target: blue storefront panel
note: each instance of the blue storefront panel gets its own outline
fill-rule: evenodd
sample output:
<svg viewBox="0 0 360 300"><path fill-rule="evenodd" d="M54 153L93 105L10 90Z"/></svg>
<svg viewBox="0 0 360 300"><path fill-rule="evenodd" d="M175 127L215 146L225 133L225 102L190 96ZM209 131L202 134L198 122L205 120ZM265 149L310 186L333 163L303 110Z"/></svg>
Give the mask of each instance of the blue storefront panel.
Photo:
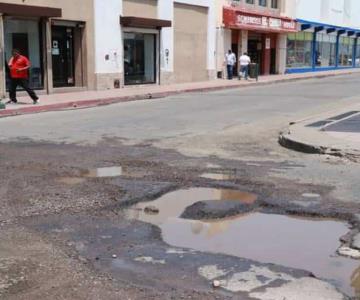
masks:
<svg viewBox="0 0 360 300"><path fill-rule="evenodd" d="M360 66L360 44L358 40L360 33L359 29L348 28L335 26L302 20L297 20L301 25L301 31L288 35L287 54L287 66L286 73L297 73L314 72L353 68Z"/></svg>

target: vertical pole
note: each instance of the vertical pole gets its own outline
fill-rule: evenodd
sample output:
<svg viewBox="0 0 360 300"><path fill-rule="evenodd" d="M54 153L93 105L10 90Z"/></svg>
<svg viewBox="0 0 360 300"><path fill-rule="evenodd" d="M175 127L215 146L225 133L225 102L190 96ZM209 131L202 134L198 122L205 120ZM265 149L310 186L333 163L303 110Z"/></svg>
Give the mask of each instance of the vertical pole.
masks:
<svg viewBox="0 0 360 300"><path fill-rule="evenodd" d="M45 19L44 24L45 22L44 28L45 26L45 36L43 37L44 43L44 54L45 52L44 59L45 81L47 93L49 94L53 92L53 82L52 61L52 52L51 31L51 22L49 19Z"/></svg>
<svg viewBox="0 0 360 300"><path fill-rule="evenodd" d="M335 63L335 67L338 68L339 66L339 47L340 35L338 32L336 39L336 49L335 54L336 52L335 56L336 54Z"/></svg>
<svg viewBox="0 0 360 300"><path fill-rule="evenodd" d="M2 98L6 98L6 71L5 66L6 62L5 53L5 48L4 29L4 17L1 13L0 16L0 97Z"/></svg>
<svg viewBox="0 0 360 300"><path fill-rule="evenodd" d="M353 50L352 57L352 67L355 68L356 66L356 61L357 51L357 47L358 39L356 38L354 38Z"/></svg>
<svg viewBox="0 0 360 300"><path fill-rule="evenodd" d="M312 68L314 72L316 68L317 48L316 50L317 35L317 31L315 30L313 34L312 47Z"/></svg>

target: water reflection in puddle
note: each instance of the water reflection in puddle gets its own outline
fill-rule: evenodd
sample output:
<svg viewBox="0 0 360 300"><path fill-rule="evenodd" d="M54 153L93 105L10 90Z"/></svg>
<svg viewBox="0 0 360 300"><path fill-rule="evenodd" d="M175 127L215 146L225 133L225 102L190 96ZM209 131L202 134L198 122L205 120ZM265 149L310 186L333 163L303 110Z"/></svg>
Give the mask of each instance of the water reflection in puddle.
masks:
<svg viewBox="0 0 360 300"><path fill-rule="evenodd" d="M90 169L83 172L82 175L84 177L96 178L111 177L116 177L124 175L124 171L122 167L118 166L119 167L107 167L94 169Z"/></svg>
<svg viewBox="0 0 360 300"><path fill-rule="evenodd" d="M203 178L215 180L231 180L236 178L235 175L228 174L212 173L204 173L199 176L202 178Z"/></svg>
<svg viewBox="0 0 360 300"><path fill-rule="evenodd" d="M256 198L251 198L251 194L226 190L196 188L169 193L150 203L141 203L128 210L127 214L129 218L140 220L156 225L161 228L164 241L173 246L184 247L207 252L220 253L242 257L266 263L273 263L295 268L308 270L314 273L317 277L326 279L348 295L360 294L360 265L358 261L335 255L340 243L339 238L350 230L345 223L331 220L317 220L259 213L253 213L225 219L212 221L203 221L187 220L179 218L186 207L203 200L236 200L254 202ZM143 209L148 205L152 205L160 210L158 215L149 215L144 213Z"/></svg>
<svg viewBox="0 0 360 300"><path fill-rule="evenodd" d="M57 179L58 183L63 183L69 185L74 185L82 183L88 178L102 178L121 177L119 176L138 178L148 175L149 173L143 170L136 169L136 168L117 166L107 167L92 169L84 170L80 171L79 176L69 177L62 177Z"/></svg>
<svg viewBox="0 0 360 300"><path fill-rule="evenodd" d="M240 201L249 204L256 202L257 196L250 193L226 189L198 188L193 188L195 189L181 190L175 192L169 193L150 203L139 203L127 211L128 218L137 219L160 226L160 227L170 219L176 219L182 214L186 207L190 206L197 202L205 200L229 200ZM143 210L149 206L153 206L159 209L159 214L148 214Z"/></svg>

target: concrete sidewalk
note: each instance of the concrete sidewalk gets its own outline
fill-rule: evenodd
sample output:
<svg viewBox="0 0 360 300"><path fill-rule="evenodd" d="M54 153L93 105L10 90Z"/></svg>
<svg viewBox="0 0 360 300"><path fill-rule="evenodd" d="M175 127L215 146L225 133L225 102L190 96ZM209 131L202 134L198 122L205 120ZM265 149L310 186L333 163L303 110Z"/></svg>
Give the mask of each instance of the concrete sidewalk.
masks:
<svg viewBox="0 0 360 300"><path fill-rule="evenodd" d="M307 119L292 123L286 131L280 134L279 139L279 143L283 146L290 149L306 153L320 154L324 154L347 158L353 161L360 161L360 100L359 104L346 107L340 110L331 111L311 117Z"/></svg>
<svg viewBox="0 0 360 300"><path fill-rule="evenodd" d="M348 69L346 70L340 70L325 72L319 72L299 74L279 75L264 76L260 77L258 83L254 80L245 81L233 80L218 80L202 82L167 85L155 85L128 87L120 89L101 91L86 91L69 93L45 95L40 97L41 104L33 105L31 100L27 97L18 97L19 104L8 104L6 109L0 110L0 117L6 117L19 115L61 110L86 108L122 102L148 99L161 98L177 94L191 92L203 92L252 86L258 86L276 83L315 78L320 78L357 73L360 73L360 69Z"/></svg>

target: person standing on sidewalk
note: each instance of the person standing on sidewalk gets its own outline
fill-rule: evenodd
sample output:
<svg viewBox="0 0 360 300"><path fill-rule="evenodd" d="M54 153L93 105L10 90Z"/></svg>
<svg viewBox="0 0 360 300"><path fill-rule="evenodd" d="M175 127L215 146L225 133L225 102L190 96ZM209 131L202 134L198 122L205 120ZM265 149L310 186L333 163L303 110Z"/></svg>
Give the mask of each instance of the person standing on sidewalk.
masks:
<svg viewBox="0 0 360 300"><path fill-rule="evenodd" d="M233 72L234 66L236 63L236 55L231 51L233 50L228 50L228 53L226 55L226 59L225 57L227 68L227 75L229 80L232 80L233 78Z"/></svg>
<svg viewBox="0 0 360 300"><path fill-rule="evenodd" d="M240 57L239 61L240 65L240 70L239 79L241 79L241 76L244 76L245 79L248 80L249 68L249 66L251 62L251 60L247 53L246 52Z"/></svg>
<svg viewBox="0 0 360 300"><path fill-rule="evenodd" d="M18 86L22 87L29 95L32 99L34 104L39 104L38 98L39 99L35 92L30 88L28 83L29 71L31 64L28 58L22 55L18 49L13 49L11 58L8 63L8 65L10 72L10 87L9 92L10 100L6 103L17 103L16 95L16 91Z"/></svg>

